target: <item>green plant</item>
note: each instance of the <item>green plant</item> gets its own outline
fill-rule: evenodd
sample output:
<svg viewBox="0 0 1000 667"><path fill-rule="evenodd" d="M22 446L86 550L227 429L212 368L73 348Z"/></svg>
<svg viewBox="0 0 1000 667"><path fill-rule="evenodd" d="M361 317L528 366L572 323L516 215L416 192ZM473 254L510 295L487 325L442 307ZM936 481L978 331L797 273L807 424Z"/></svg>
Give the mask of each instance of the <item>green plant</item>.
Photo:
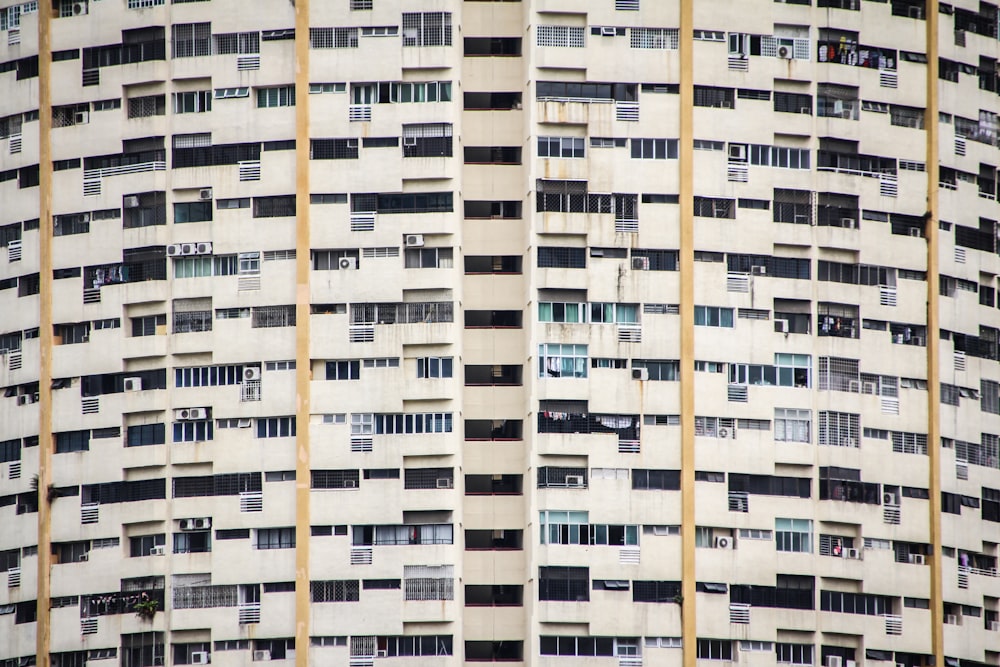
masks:
<svg viewBox="0 0 1000 667"><path fill-rule="evenodd" d="M149 599L147 595L144 593L142 598L133 608L137 616L143 619L152 619L157 611L158 605L158 601Z"/></svg>

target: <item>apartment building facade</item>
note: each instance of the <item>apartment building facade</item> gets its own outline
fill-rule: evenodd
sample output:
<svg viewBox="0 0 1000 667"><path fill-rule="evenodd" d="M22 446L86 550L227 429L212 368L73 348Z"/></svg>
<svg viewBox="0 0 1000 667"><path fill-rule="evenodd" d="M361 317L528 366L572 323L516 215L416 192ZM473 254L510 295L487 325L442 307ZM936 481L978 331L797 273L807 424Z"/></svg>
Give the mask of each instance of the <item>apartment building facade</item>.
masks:
<svg viewBox="0 0 1000 667"><path fill-rule="evenodd" d="M978 0L345 0L277 2L262 0L7 0L0 17L0 572L0 665L238 665L264 661L354 667L502 662L530 665L899 665L1000 666L1000 393L998 285L998 7Z"/></svg>

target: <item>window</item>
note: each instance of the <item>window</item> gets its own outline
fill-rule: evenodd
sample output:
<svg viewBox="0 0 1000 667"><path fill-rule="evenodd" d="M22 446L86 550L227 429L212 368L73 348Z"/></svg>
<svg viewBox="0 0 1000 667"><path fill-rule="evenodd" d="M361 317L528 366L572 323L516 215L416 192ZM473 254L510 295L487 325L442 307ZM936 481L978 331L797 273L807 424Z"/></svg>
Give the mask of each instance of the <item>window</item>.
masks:
<svg viewBox="0 0 1000 667"><path fill-rule="evenodd" d="M536 27L536 46L547 46L581 48L585 47L585 28L579 27L548 25L540 25Z"/></svg>
<svg viewBox="0 0 1000 667"><path fill-rule="evenodd" d="M648 379L651 381L679 381L679 362L675 360L648 360L634 359L632 362L632 369L642 368L646 369L648 373Z"/></svg>
<svg viewBox="0 0 1000 667"><path fill-rule="evenodd" d="M211 111L211 107L213 94L211 90L204 91L180 92L173 94L173 113L177 114L190 113L199 113Z"/></svg>
<svg viewBox="0 0 1000 667"><path fill-rule="evenodd" d="M429 12L425 13L402 13L403 47L420 46L450 46L452 42L452 16L450 12Z"/></svg>
<svg viewBox="0 0 1000 667"><path fill-rule="evenodd" d="M589 601L589 569L585 567L540 567L538 584L539 596L539 601Z"/></svg>
<svg viewBox="0 0 1000 667"><path fill-rule="evenodd" d="M358 48L358 28L348 28L316 27L309 30L310 48Z"/></svg>
<svg viewBox="0 0 1000 667"><path fill-rule="evenodd" d="M812 549L812 521L804 519L795 519L775 518L775 539L777 551L811 553Z"/></svg>
<svg viewBox="0 0 1000 667"><path fill-rule="evenodd" d="M409 248L404 251L404 262L405 268L453 268L453 248Z"/></svg>
<svg viewBox="0 0 1000 667"><path fill-rule="evenodd" d="M333 580L331 581L314 581L310 582L311 601L315 603L342 602L359 601L359 580Z"/></svg>
<svg viewBox="0 0 1000 667"><path fill-rule="evenodd" d="M174 223L180 223L207 221L212 221L213 210L211 201L198 201L194 202L174 203Z"/></svg>
<svg viewBox="0 0 1000 667"><path fill-rule="evenodd" d="M678 156L678 142L674 139L639 139L633 138L631 141L631 157L635 159L676 159Z"/></svg>
<svg viewBox="0 0 1000 667"><path fill-rule="evenodd" d="M538 137L538 157L565 158L581 158L585 157L585 138L573 137Z"/></svg>
<svg viewBox="0 0 1000 667"><path fill-rule="evenodd" d="M706 326L731 328L734 326L733 309L729 308L705 306L695 306L695 326Z"/></svg>
<svg viewBox="0 0 1000 667"><path fill-rule="evenodd" d="M700 217L718 218L731 219L735 219L735 200L731 199L703 197L696 196L694 199L694 215Z"/></svg>
<svg viewBox="0 0 1000 667"><path fill-rule="evenodd" d="M680 472L675 470L669 470L635 469L632 473L632 489L637 490L680 490Z"/></svg>
<svg viewBox="0 0 1000 667"><path fill-rule="evenodd" d="M173 533L173 553L177 554L182 553L206 553L211 552L211 531L194 531L188 532Z"/></svg>
<svg viewBox="0 0 1000 667"><path fill-rule="evenodd" d="M637 581L633 582L632 590L633 594L633 602L644 603L678 603L681 593L680 581Z"/></svg>
<svg viewBox="0 0 1000 667"><path fill-rule="evenodd" d="M152 555L154 548L165 546L165 534L159 534L130 537L130 557L142 557Z"/></svg>
<svg viewBox="0 0 1000 667"><path fill-rule="evenodd" d="M811 410L805 409L775 408L774 417L774 437L776 441L787 442L796 442L811 443Z"/></svg>
<svg viewBox="0 0 1000 667"><path fill-rule="evenodd" d="M860 435L860 414L830 411L819 411L818 416L818 444L848 447L858 447Z"/></svg>
<svg viewBox="0 0 1000 667"><path fill-rule="evenodd" d="M360 360L348 360L344 361L328 361L326 365L326 380L357 380L360 376Z"/></svg>
<svg viewBox="0 0 1000 667"><path fill-rule="evenodd" d="M808 225L813 223L811 197L811 192L806 190L776 189L774 191L773 222L779 222Z"/></svg>
<svg viewBox="0 0 1000 667"><path fill-rule="evenodd" d="M696 85L694 88L694 105L702 107L732 108L734 104L735 91L731 88L722 88Z"/></svg>
<svg viewBox="0 0 1000 667"><path fill-rule="evenodd" d="M281 87L263 88L257 88L257 107L259 108L295 106L295 86L279 86Z"/></svg>
<svg viewBox="0 0 1000 667"><path fill-rule="evenodd" d="M727 639L697 639L697 659L704 660L733 661L732 641Z"/></svg>
<svg viewBox="0 0 1000 667"><path fill-rule="evenodd" d="M296 433L296 419L293 415L288 417L256 418L256 438L294 437Z"/></svg>
<svg viewBox="0 0 1000 667"><path fill-rule="evenodd" d="M214 435L213 430L213 421L209 420L202 421L193 421L175 422L173 425L173 442L204 442L213 440Z"/></svg>
<svg viewBox="0 0 1000 667"><path fill-rule="evenodd" d="M286 549L295 548L296 544L295 533L295 528L291 527L287 528L268 528L256 529L256 549Z"/></svg>
<svg viewBox="0 0 1000 667"><path fill-rule="evenodd" d="M139 118L165 115L166 100L164 95L154 95L132 98L128 99L127 114L127 118Z"/></svg>
<svg viewBox="0 0 1000 667"><path fill-rule="evenodd" d="M161 423L149 424L129 426L127 430L126 446L131 447L162 444L165 444L165 424Z"/></svg>
<svg viewBox="0 0 1000 667"><path fill-rule="evenodd" d="M538 268L586 268L586 248L558 247L550 247L540 246L538 249Z"/></svg>
<svg viewBox="0 0 1000 667"><path fill-rule="evenodd" d="M416 359L417 367L417 378L451 378L453 375L453 357L424 357Z"/></svg>
<svg viewBox="0 0 1000 667"><path fill-rule="evenodd" d="M814 663L813 655L814 651L814 646L810 644L784 643L775 643L775 650L777 663L782 664L786 664L810 666Z"/></svg>
<svg viewBox="0 0 1000 667"><path fill-rule="evenodd" d="M451 123L426 123L424 124L403 124L402 129L403 157L452 157L453 127Z"/></svg>
<svg viewBox="0 0 1000 667"><path fill-rule="evenodd" d="M538 363L539 377L565 377L586 378L588 366L587 355L587 345L557 344L540 344L539 349L539 359Z"/></svg>
<svg viewBox="0 0 1000 667"><path fill-rule="evenodd" d="M800 94L775 91L774 96L773 108L775 112L796 113L810 115L812 114L812 96L808 94Z"/></svg>
<svg viewBox="0 0 1000 667"><path fill-rule="evenodd" d="M178 24L172 25L172 57L177 58L199 56L206 56L211 54L211 23Z"/></svg>

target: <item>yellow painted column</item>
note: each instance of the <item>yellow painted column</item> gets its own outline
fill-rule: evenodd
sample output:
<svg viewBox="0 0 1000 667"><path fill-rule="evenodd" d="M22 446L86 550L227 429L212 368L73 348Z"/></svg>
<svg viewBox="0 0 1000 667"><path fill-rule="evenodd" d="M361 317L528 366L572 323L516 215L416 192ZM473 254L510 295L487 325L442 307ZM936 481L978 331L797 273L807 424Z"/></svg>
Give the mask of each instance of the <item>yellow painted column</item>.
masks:
<svg viewBox="0 0 1000 667"><path fill-rule="evenodd" d="M681 421L682 569L682 634L684 667L696 667L696 628L695 505L695 467L694 412L695 408L694 337L694 258L693 171L693 0L680 0L679 43L680 67L679 102L680 106L679 155L680 176L679 193L680 227L679 258L680 286L680 382L681 396L680 417Z"/></svg>
<svg viewBox="0 0 1000 667"><path fill-rule="evenodd" d="M40 360L39 387L39 431L38 512L36 662L37 667L48 667L50 660L51 625L50 621L51 525L51 510L47 491L52 482L53 429L51 384L52 379L53 323L52 302L53 286L52 241L52 198L53 172L51 142L52 117L51 100L51 24L53 8L50 2L38 2L39 116L39 253L40 257L39 330Z"/></svg>
<svg viewBox="0 0 1000 667"><path fill-rule="evenodd" d="M943 610L942 583L941 488L940 367L939 259L939 104L938 55L939 21L938 0L927 0L926 15L926 41L927 65L925 126L926 130L927 209L926 216L927 262L927 366L929 485L929 515L930 537L933 553L930 563L930 612L932 653L938 665L944 665Z"/></svg>
<svg viewBox="0 0 1000 667"><path fill-rule="evenodd" d="M296 514L295 639L297 667L309 667L310 606L310 439L311 356L310 351L310 261L309 96L309 0L295 0L295 91L296 135L296 414Z"/></svg>

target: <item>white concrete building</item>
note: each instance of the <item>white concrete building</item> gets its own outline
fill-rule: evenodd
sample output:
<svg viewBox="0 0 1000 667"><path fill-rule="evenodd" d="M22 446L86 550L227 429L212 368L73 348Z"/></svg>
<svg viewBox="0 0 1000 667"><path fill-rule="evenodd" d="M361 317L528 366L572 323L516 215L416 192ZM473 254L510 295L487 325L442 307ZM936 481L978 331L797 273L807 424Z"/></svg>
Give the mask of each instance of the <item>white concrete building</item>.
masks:
<svg viewBox="0 0 1000 667"><path fill-rule="evenodd" d="M0 0L0 542L0 667L285 663L383 667L499 661L544 667L665 665L1000 666L1000 313L998 305L998 6L977 0L294 0Z"/></svg>

